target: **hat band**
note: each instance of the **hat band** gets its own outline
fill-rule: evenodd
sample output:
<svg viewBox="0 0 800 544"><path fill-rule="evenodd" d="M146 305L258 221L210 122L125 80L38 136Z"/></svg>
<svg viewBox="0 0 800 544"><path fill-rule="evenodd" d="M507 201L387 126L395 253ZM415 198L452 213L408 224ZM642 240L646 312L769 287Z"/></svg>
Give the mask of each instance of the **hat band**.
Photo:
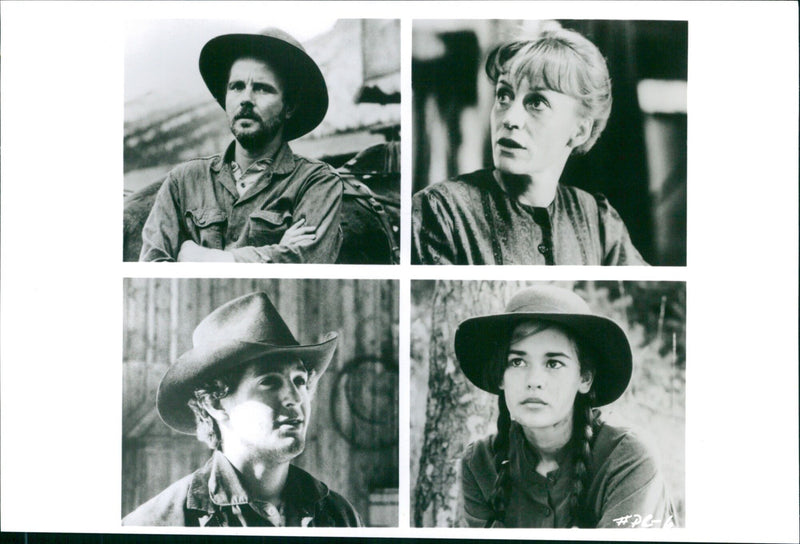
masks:
<svg viewBox="0 0 800 544"><path fill-rule="evenodd" d="M269 340L270 339L260 340L240 338L232 338L226 341L240 342L247 344L253 344L272 348L283 349L288 349L300 347L300 343L293 339L294 343L287 343L279 344ZM207 343L203 343L195 345L191 348L194 350L213 349L219 343L215 342L211 342Z"/></svg>
<svg viewBox="0 0 800 544"><path fill-rule="evenodd" d="M507 309L507 313L524 313L547 314L565 314L588 315L592 315L588 310L578 309L574 309L566 311L561 307L556 306L543 308L541 304L532 304L530 305L519 306Z"/></svg>

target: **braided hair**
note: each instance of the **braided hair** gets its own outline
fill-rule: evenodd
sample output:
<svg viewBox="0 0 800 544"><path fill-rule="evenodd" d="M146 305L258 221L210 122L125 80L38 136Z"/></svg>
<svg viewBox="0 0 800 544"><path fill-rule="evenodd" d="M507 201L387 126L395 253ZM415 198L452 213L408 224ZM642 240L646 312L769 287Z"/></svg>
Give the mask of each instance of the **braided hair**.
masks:
<svg viewBox="0 0 800 544"><path fill-rule="evenodd" d="M579 527L593 527L596 523L589 506L585 502L585 493L589 486L593 440L600 425L599 410L592 409L595 399L595 392L591 390L586 394L578 394L575 400L573 415L572 435L567 444L573 461L572 488L569 504L573 524ZM502 389L498 397L497 432L492 443L494 466L497 474L489 501L493 513L484 526L489 528L495 522L503 523L511 491L510 463L509 454L512 422ZM496 382L501 384L512 338L525 337L548 328L557 328L566 334L574 344L581 367L581 373L593 372L595 368L594 357L591 351L585 346L581 345L569 331L551 323L539 320L529 320L517 326L514 330L524 329L520 334L509 335L507 341L499 343L494 363L491 371ZM538 462L538 454L534 461Z"/></svg>
<svg viewBox="0 0 800 544"><path fill-rule="evenodd" d="M595 393L591 391L586 395L579 394L576 398L575 407L573 413L573 433L570 441L573 459L573 488L569 503L574 525L581 527L593 527L596 523L590 505L586 504L584 495L589 486L590 475L589 470L592 460L592 453L591 448L594 437L600 425L598 410L592 408Z"/></svg>
<svg viewBox="0 0 800 544"><path fill-rule="evenodd" d="M511 423L510 414L505 401L505 396L501 390L498 400L498 407L497 432L492 444L494 455L493 459L497 476L494 483L493 492L490 498L490 504L493 514L486 524L488 528L495 521L503 522L505 517L505 507L509 497L511 482L509 467L509 454Z"/></svg>

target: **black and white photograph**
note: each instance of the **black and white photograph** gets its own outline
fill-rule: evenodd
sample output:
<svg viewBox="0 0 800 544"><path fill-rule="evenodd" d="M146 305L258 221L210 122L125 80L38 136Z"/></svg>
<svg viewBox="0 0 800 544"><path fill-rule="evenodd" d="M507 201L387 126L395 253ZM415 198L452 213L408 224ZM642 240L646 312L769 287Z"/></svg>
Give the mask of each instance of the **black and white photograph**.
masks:
<svg viewBox="0 0 800 544"><path fill-rule="evenodd" d="M685 496L686 288L683 282L639 282L585 281L527 282L438 280L412 282L411 371L412 392L411 439L412 512L414 526L493 528L670 528L683 526L688 500Z"/></svg>
<svg viewBox="0 0 800 544"><path fill-rule="evenodd" d="M278 18L266 11L262 19L238 22L185 20L131 21L126 27L124 163L124 261L393 264L399 263L400 167L400 82L399 19L306 20Z"/></svg>
<svg viewBox="0 0 800 544"><path fill-rule="evenodd" d="M686 265L687 129L688 21L580 20L422 20L413 20L412 73L413 99L413 173L412 264Z"/></svg>
<svg viewBox="0 0 800 544"><path fill-rule="evenodd" d="M124 317L122 477L122 526L235 527L396 527L398 512L398 290L397 281L192 279L124 279Z"/></svg>
<svg viewBox="0 0 800 544"><path fill-rule="evenodd" d="M96 2L0 0L0 541L33 544L275 543L652 541L797 543L800 539L800 395L800 258L800 101L800 5L796 2L544 1L334 1L313 0Z"/></svg>

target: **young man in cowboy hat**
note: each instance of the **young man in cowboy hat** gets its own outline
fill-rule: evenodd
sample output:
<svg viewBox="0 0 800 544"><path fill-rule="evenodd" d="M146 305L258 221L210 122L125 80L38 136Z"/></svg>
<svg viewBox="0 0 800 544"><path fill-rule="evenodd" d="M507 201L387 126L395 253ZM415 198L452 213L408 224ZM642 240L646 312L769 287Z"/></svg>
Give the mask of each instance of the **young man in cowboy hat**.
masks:
<svg viewBox="0 0 800 544"><path fill-rule="evenodd" d="M320 69L293 37L277 29L268 29L259 34L229 34L213 38L202 49L199 61L200 72L210 92L225 111L235 139L223 154L191 160L172 170L161 187L142 232L141 261L305 262L334 263L341 245L340 211L343 188L340 178L328 164L294 155L286 142L312 131L324 118L328 105L327 87Z"/></svg>
<svg viewBox="0 0 800 544"><path fill-rule="evenodd" d="M214 450L213 456L202 468L178 481L124 518L123 525L154 526L361 526L361 520L349 502L324 484L290 462L304 451L312 398L319 379L330 363L336 346L336 335L332 332L322 343L300 346L265 293L253 293L228 302L211 313L197 326L193 334L193 348L178 359L162 378L157 395L158 412L164 422L177 431L195 435Z"/></svg>

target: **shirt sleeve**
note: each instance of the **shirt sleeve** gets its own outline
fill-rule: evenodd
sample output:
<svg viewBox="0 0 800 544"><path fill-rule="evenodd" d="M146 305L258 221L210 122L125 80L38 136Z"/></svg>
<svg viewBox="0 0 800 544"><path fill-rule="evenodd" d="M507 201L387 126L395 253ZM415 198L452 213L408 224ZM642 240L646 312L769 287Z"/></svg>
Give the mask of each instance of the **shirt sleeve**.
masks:
<svg viewBox="0 0 800 544"><path fill-rule="evenodd" d="M484 528L487 520L491 518L493 513L492 509L484 497L478 478L470 465L470 460L474 457L474 443L469 445L460 465L461 484L458 508L459 512L458 519L458 526L463 527Z"/></svg>
<svg viewBox="0 0 800 544"><path fill-rule="evenodd" d="M170 173L158 191L142 232L142 245L139 260L144 261L175 262L180 248L180 241L181 217L178 191L173 177Z"/></svg>
<svg viewBox="0 0 800 544"><path fill-rule="evenodd" d="M421 191L414 196L412 203L412 264L456 264L456 247L454 239L454 224L446 208L436 195L437 194L427 191Z"/></svg>
<svg viewBox="0 0 800 544"><path fill-rule="evenodd" d="M361 517L349 501L339 494L332 491L330 491L325 503L325 507L328 514L330 514L333 520L333 526L342 527L364 527Z"/></svg>
<svg viewBox="0 0 800 544"><path fill-rule="evenodd" d="M343 182L333 170L326 166L311 174L312 179L308 182L308 187L299 198L294 210L292 219L293 223L304 217L306 226L316 226L316 239L311 243L302 247L273 244L258 247L252 246L229 249L237 262L308 263L335 263L342 243L341 211L343 192Z"/></svg>
<svg viewBox="0 0 800 544"><path fill-rule="evenodd" d="M631 241L628 231L619 213L613 208L604 195L600 194L594 194L597 202L601 232L604 250L603 265L630 265L647 266L648 264L642 257Z"/></svg>
<svg viewBox="0 0 800 544"><path fill-rule="evenodd" d="M606 491L601 500L597 528L655 528L670 527L676 524L675 512L668 493L666 485L653 457L641 442L631 435L626 435L616 446L602 468L605 481L603 486Z"/></svg>

